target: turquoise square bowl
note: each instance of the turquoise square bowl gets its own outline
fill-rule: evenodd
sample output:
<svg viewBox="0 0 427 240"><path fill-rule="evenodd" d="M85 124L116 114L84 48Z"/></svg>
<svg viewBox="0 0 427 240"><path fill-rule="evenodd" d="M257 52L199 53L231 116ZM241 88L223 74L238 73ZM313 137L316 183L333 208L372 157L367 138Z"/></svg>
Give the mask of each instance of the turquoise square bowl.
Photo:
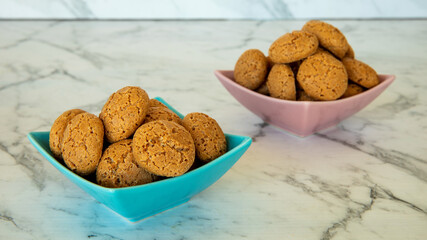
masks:
<svg viewBox="0 0 427 240"><path fill-rule="evenodd" d="M29 140L40 153L56 168L66 177L97 200L131 222L135 222L164 211L189 201L192 197L207 188L214 183L228 171L248 149L252 141L250 137L226 134L228 149L226 153L220 157L198 168L192 170L178 177L164 179L159 181L143 185L121 188L109 188L103 187L80 176L74 173L53 157L49 147L49 132L32 132L28 134ZM167 106L181 117L184 117L161 98L155 98Z"/></svg>

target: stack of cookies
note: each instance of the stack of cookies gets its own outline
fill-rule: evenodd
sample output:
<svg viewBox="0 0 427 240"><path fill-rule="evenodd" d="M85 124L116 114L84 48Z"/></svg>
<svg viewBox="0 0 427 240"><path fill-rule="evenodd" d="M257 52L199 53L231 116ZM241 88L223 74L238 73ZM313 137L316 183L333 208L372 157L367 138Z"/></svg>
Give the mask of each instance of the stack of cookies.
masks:
<svg viewBox="0 0 427 240"><path fill-rule="evenodd" d="M225 135L216 121L204 113L190 113L182 119L162 103L154 99L149 99L148 94L142 89L138 87L125 87L112 94L103 107L99 117L79 109L68 110L59 116L52 125L49 137L49 143L52 154L59 160L63 160L64 164L72 171L82 176L96 175L96 182L102 186L115 188L139 185L155 181L162 178L179 176L187 172L190 168L216 159L227 151L227 145Z"/></svg>
<svg viewBox="0 0 427 240"><path fill-rule="evenodd" d="M362 62L355 59L354 51L347 41L345 36L335 27L322 21L312 20L306 23L301 30L285 34L271 44L267 58L260 50L251 49L244 52L237 61L234 71L234 78L237 83L247 88L272 97L288 100L309 101L328 101L353 96L379 84L378 76L374 69Z"/></svg>

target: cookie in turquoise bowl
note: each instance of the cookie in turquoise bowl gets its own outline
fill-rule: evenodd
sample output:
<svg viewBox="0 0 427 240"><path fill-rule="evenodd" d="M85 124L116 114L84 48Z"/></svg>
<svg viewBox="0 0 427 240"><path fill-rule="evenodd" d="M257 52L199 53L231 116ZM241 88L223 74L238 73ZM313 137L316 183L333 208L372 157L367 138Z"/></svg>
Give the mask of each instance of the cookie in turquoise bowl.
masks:
<svg viewBox="0 0 427 240"><path fill-rule="evenodd" d="M223 155L214 160L188 172L178 177L168 178L147 184L129 187L117 188L109 188L103 187L95 183L76 174L70 170L62 163L55 159L49 147L49 132L32 132L27 135L33 145L42 155L49 162L67 178L98 201L131 222L135 222L162 212L189 201L192 197L206 189L219 179L237 162L250 146L252 141L250 137L229 134L225 133L227 144L227 152ZM176 110L161 98L156 98L183 119L183 115Z"/></svg>

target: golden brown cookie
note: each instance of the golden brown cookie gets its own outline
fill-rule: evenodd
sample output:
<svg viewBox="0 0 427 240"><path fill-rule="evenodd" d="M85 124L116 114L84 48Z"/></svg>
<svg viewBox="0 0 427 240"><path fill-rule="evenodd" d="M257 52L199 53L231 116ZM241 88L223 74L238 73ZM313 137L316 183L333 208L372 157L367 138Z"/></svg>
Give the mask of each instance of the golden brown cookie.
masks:
<svg viewBox="0 0 427 240"><path fill-rule="evenodd" d="M348 79L347 73L343 64L329 53L323 52L319 52L309 57L302 62L297 75L297 81L306 93L311 97L317 100L334 100L339 98L346 91Z"/></svg>
<svg viewBox="0 0 427 240"><path fill-rule="evenodd" d="M332 53L339 58L343 58L346 53L348 49L349 45L345 37L340 30L333 26L325 22L316 20L311 20L306 23L301 30L313 33L318 39L320 45L328 50Z"/></svg>
<svg viewBox="0 0 427 240"><path fill-rule="evenodd" d="M174 122L158 120L144 124L135 132L132 145L134 158L139 166L145 169L149 172L159 176L172 177L181 175L188 171L195 159L195 149L194 142L189 132L182 126Z"/></svg>
<svg viewBox="0 0 427 240"><path fill-rule="evenodd" d="M216 121L212 118L205 114L201 113L194 112L186 115L183 120L183 126L190 132L195 144L197 157L202 161L207 162L211 161L215 159L224 154L227 150L227 144L225 136L222 130Z"/></svg>
<svg viewBox="0 0 427 240"><path fill-rule="evenodd" d="M261 51L256 49L251 49L246 51L241 55L236 63L234 70L234 77L236 82L241 85L249 89L254 90L258 88L265 80L267 74L268 68L268 63L267 59Z"/></svg>
<svg viewBox="0 0 427 240"><path fill-rule="evenodd" d="M257 92L261 94L266 95L268 96L269 94L268 88L266 84L266 82L264 82L260 87L255 90Z"/></svg>
<svg viewBox="0 0 427 240"><path fill-rule="evenodd" d="M159 101L155 99L150 99L149 102L149 107L158 107L169 108L166 105Z"/></svg>
<svg viewBox="0 0 427 240"><path fill-rule="evenodd" d="M104 134L104 129L102 121L96 116L89 113L85 112L75 116L75 117L71 119L64 132L62 146L62 155L65 163L69 169L80 175L89 175L95 171L102 154Z"/></svg>
<svg viewBox="0 0 427 240"><path fill-rule="evenodd" d="M352 81L366 88L371 88L379 84L379 79L377 74L375 70L368 65L358 60L350 58L344 58L342 61L345 67L348 74L348 78Z"/></svg>
<svg viewBox="0 0 427 240"><path fill-rule="evenodd" d="M349 45L348 49L345 55L344 56L345 59L346 57L354 59L355 58L355 54L353 48L352 49L351 45Z"/></svg>
<svg viewBox="0 0 427 240"><path fill-rule="evenodd" d="M274 63L288 63L297 61L307 57L311 55L315 52L318 47L319 43L317 37L313 34L309 32L301 31L294 31L291 33L287 33L276 40L272 44L269 49L269 56Z"/></svg>
<svg viewBox="0 0 427 240"><path fill-rule="evenodd" d="M163 120L177 122L175 123L181 124L181 120L179 116L169 109L164 107L149 107L145 118L144 123L146 123L157 120Z"/></svg>
<svg viewBox="0 0 427 240"><path fill-rule="evenodd" d="M142 89L138 87L129 87L129 86L121 89L111 95L103 107L99 117L103 121L105 128L105 135L108 142L113 143L127 138L132 135L143 122L149 106L149 98L146 92Z"/></svg>
<svg viewBox="0 0 427 240"><path fill-rule="evenodd" d="M60 159L62 159L62 153L61 148L63 136L64 131L70 120L77 115L84 112L86 112L80 109L73 109L66 111L59 116L54 122L51 128L49 135L49 143L50 149L55 158Z"/></svg>
<svg viewBox="0 0 427 240"><path fill-rule="evenodd" d="M140 185L152 182L156 180L157 176L153 175L145 170L144 168L139 167L134 159L132 151L132 139L125 139L110 145L104 152L98 165L96 172L96 179L98 184L105 187L116 188Z"/></svg>
<svg viewBox="0 0 427 240"><path fill-rule="evenodd" d="M295 78L292 69L286 64L275 64L271 70L268 76L267 82L267 86L271 97L273 97L288 100L296 100L296 95Z"/></svg>
<svg viewBox="0 0 427 240"><path fill-rule="evenodd" d="M341 98L345 98L353 96L358 94L364 91L363 87L360 86L354 83L349 82L346 90L342 96L341 97Z"/></svg>

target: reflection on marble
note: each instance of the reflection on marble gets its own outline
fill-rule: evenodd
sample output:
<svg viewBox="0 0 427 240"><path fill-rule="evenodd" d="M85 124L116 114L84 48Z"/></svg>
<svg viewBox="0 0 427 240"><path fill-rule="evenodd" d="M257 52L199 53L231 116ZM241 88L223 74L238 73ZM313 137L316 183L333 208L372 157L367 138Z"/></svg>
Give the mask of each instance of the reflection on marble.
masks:
<svg viewBox="0 0 427 240"><path fill-rule="evenodd" d="M0 198L0 239L302 239L424 239L427 234L427 120L427 97L423 92L427 91L426 25L427 21L330 21L344 32L355 50L357 58L370 64L380 73L395 74L397 79L384 93L366 108L337 126L303 139L292 136L264 123L235 101L213 76L213 69L232 69L236 60L243 51L250 48L258 48L266 52L271 42L285 32L300 28L304 21L230 21L90 22L0 22ZM135 224L128 223L67 180L32 147L25 135L32 131L48 131L55 118L66 109L79 108L97 114L110 94L125 85L136 85L146 89L150 96L161 96L183 113L202 111L216 118L227 133L253 136L254 142L248 151L223 178L187 203L174 209Z"/></svg>
<svg viewBox="0 0 427 240"><path fill-rule="evenodd" d="M404 5L400 0L364 0L352 1L330 0L306 0L302 1L290 0L264 0L260 1L248 0L235 0L231 1L223 0L146 0L142 1L134 0L63 0L59 1L45 0L1 0L0 5L0 18L7 19L124 19L301 19L324 18L332 19L365 18L427 18L427 3L423 0L406 0Z"/></svg>

